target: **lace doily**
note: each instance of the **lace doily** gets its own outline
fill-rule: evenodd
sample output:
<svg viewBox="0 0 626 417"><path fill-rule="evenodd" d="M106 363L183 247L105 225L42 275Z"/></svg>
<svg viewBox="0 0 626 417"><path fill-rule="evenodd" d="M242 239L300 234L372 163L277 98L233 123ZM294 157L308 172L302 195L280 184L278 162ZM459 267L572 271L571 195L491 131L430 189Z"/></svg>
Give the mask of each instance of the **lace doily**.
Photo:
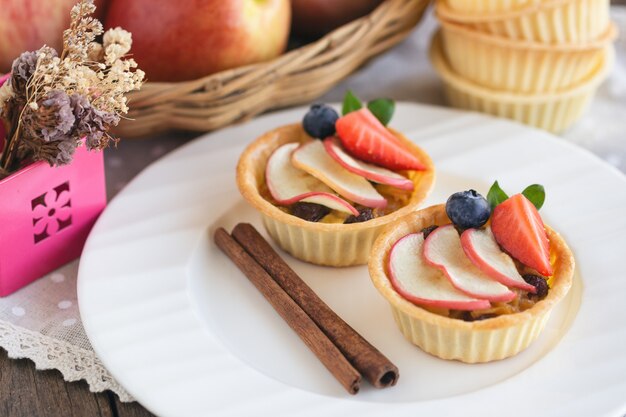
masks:
<svg viewBox="0 0 626 417"><path fill-rule="evenodd" d="M114 380L92 350L84 349L66 342L48 337L41 334L17 327L5 322L0 322L0 344L7 352L9 357L13 359L27 358L32 360L38 370L58 369L66 381L77 381L83 379L88 383L91 392L99 392L110 390L116 393L122 402L129 402L134 400L115 379Z"/></svg>
<svg viewBox="0 0 626 417"><path fill-rule="evenodd" d="M97 357L91 346L82 326L76 300L76 278L78 261L74 261L7 297L0 299L0 346L6 350L10 358L27 358L33 361L39 370L58 369L66 381L84 380L88 383L90 391L95 392L110 390L116 393L123 402L134 400L110 374Z"/></svg>

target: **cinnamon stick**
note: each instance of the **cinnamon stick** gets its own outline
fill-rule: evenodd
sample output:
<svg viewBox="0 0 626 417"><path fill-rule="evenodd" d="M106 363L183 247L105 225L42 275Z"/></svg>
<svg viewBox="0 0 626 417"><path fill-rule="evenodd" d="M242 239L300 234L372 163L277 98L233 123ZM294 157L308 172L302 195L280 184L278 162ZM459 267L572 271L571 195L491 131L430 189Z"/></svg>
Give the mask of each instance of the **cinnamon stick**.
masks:
<svg viewBox="0 0 626 417"><path fill-rule="evenodd" d="M339 349L352 365L376 388L383 388L395 385L399 377L399 370L393 363L336 314L286 263L252 225L240 222L233 230L232 235L241 245L267 272L280 286L311 318L326 335Z"/></svg>
<svg viewBox="0 0 626 417"><path fill-rule="evenodd" d="M358 393L360 386L361 376L347 360L338 349L326 336L306 313L285 293L271 276L250 255L237 241L221 227L215 232L214 239L218 247L233 261L270 303L279 314L313 352L325 366L350 394Z"/></svg>

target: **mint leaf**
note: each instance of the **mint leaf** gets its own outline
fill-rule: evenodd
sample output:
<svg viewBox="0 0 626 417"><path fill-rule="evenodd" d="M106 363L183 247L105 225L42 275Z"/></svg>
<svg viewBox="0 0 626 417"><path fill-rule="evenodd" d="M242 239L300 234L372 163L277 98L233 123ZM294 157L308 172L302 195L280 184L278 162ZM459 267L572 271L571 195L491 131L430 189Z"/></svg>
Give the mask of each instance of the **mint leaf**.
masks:
<svg viewBox="0 0 626 417"><path fill-rule="evenodd" d="M499 204L503 202L508 199L508 195L501 189L497 181L496 180L491 187L487 195L487 200L490 204L492 211Z"/></svg>
<svg viewBox="0 0 626 417"><path fill-rule="evenodd" d="M532 184L523 190L522 193L538 210L543 206L545 199L545 190L543 186L539 184Z"/></svg>
<svg viewBox="0 0 626 417"><path fill-rule="evenodd" d="M367 107L371 112L382 124L386 126L390 121L394 113L395 109L395 102L390 99L381 98L371 101L367 105Z"/></svg>
<svg viewBox="0 0 626 417"><path fill-rule="evenodd" d="M351 112L361 109L363 106L361 100L357 97L354 94L351 90L348 90L344 97L342 109L342 115L345 115Z"/></svg>

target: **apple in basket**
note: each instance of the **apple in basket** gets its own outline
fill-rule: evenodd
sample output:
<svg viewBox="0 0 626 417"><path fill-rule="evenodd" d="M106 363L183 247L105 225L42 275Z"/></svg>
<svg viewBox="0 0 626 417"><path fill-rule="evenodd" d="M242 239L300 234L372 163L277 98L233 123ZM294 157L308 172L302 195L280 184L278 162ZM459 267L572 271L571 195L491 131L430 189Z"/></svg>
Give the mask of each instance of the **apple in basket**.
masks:
<svg viewBox="0 0 626 417"><path fill-rule="evenodd" d="M292 0L292 11L293 15L292 28L293 33L297 35L308 36L320 36L340 26L369 13L377 7L383 0Z"/></svg>
<svg viewBox="0 0 626 417"><path fill-rule="evenodd" d="M195 79L227 69L273 59L284 51L288 41L291 13L289 0L124 0L111 0L105 22L107 28L121 26L133 34L133 56L149 81L179 81Z"/></svg>
<svg viewBox="0 0 626 417"><path fill-rule="evenodd" d="M13 60L19 56L22 52L36 50L45 44L61 51L63 30L70 24L70 10L78 0L0 0L0 73L5 73L10 71ZM96 10L95 17L101 19L104 13L105 0L95 0Z"/></svg>

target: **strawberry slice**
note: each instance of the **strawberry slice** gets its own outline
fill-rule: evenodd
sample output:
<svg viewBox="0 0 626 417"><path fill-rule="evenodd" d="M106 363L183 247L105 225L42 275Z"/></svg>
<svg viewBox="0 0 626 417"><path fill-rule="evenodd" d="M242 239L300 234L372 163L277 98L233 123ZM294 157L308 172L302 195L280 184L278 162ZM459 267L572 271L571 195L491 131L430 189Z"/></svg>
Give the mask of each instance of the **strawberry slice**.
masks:
<svg viewBox="0 0 626 417"><path fill-rule="evenodd" d="M336 131L345 149L355 157L363 161L379 165L391 170L422 170L426 169L425 165L420 161L418 157L387 129L367 108L364 108L347 114L336 121Z"/></svg>
<svg viewBox="0 0 626 417"><path fill-rule="evenodd" d="M535 206L522 194L516 194L500 204L494 209L491 219L491 228L496 241L513 257L525 265L534 269L544 276L549 276L553 274L549 253L549 243L543 222Z"/></svg>

